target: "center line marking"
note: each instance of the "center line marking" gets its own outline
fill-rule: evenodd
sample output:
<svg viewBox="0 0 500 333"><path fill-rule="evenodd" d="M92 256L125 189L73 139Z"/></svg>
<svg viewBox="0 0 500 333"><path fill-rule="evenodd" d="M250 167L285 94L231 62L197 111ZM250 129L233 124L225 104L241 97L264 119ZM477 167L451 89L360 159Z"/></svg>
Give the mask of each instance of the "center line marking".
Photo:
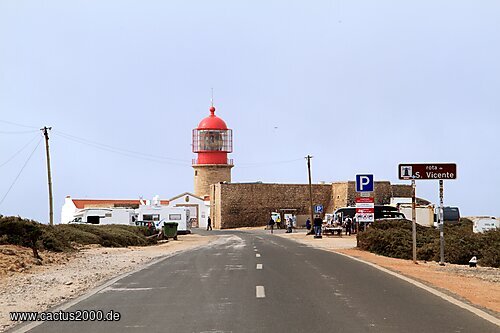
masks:
<svg viewBox="0 0 500 333"><path fill-rule="evenodd" d="M265 298L265 293L264 286L256 286L256 298Z"/></svg>
<svg viewBox="0 0 500 333"><path fill-rule="evenodd" d="M262 256L258 253L256 253L256 257L260 257Z"/></svg>
<svg viewBox="0 0 500 333"><path fill-rule="evenodd" d="M259 250L255 249L253 250L256 252Z"/></svg>
<svg viewBox="0 0 500 333"><path fill-rule="evenodd" d="M263 268L263 264L257 264L256 267L257 270L261 270Z"/></svg>

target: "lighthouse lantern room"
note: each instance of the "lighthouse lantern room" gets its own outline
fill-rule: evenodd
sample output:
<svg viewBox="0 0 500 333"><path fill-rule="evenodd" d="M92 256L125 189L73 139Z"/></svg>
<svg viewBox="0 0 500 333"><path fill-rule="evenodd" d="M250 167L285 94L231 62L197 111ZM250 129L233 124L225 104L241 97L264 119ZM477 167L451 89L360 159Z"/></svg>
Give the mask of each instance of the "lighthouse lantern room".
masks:
<svg viewBox="0 0 500 333"><path fill-rule="evenodd" d="M210 108L210 115L202 120L196 129L193 129L192 136L192 146L193 152L197 154L197 158L193 160L193 167L195 171L195 195L202 197L210 194L210 185L221 182L231 182L231 170L233 163L231 159L228 159L227 154L232 152L233 146L232 130L227 128L226 122L215 115L215 108L212 104Z"/></svg>

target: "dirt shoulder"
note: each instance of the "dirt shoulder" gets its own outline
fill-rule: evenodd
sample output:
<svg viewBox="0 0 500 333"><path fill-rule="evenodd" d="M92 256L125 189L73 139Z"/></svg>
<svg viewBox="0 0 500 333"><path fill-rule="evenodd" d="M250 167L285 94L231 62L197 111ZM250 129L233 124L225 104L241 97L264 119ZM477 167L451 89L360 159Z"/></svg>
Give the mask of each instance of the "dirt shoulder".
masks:
<svg viewBox="0 0 500 333"><path fill-rule="evenodd" d="M367 261L414 279L427 285L444 292L475 306L483 309L496 317L500 317L500 269L496 268L482 267L472 268L462 265L446 264L446 266L440 266L435 262L418 261L416 266L412 260L395 259L378 255L357 249L355 236L333 237L325 236L321 239L315 239L311 236L306 236L304 232L288 234L276 234L282 237L288 238L311 246L335 252L339 252L362 260Z"/></svg>
<svg viewBox="0 0 500 333"><path fill-rule="evenodd" d="M179 237L179 241L169 241L155 246L118 248L105 248L98 246L90 246L73 253L58 253L42 252L43 264L33 259L31 249L8 245L0 245L0 331L3 331L15 325L9 318L9 311L44 311L67 300L73 299L98 286L116 275L131 271L151 261L151 260L207 244L218 238L215 236L186 235Z"/></svg>

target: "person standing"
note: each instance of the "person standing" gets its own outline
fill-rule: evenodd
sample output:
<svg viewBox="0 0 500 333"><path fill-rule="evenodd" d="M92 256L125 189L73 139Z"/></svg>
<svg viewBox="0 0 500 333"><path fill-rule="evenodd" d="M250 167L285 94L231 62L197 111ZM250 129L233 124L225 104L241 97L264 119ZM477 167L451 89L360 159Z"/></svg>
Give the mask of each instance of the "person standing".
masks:
<svg viewBox="0 0 500 333"><path fill-rule="evenodd" d="M311 222L309 218L307 218L306 222L306 226L307 234L309 234L311 230Z"/></svg>
<svg viewBox="0 0 500 333"><path fill-rule="evenodd" d="M345 225L346 231L345 231L347 236L348 234L350 237L351 233L352 223L351 217L347 217L346 223Z"/></svg>
<svg viewBox="0 0 500 333"><path fill-rule="evenodd" d="M322 223L322 219L318 216L320 215L316 215L313 222L314 226L315 235L314 238L322 238L321 233Z"/></svg>
<svg viewBox="0 0 500 333"><path fill-rule="evenodd" d="M273 234L273 231L275 222L273 218L271 217L268 223L268 225L271 231L271 234Z"/></svg>
<svg viewBox="0 0 500 333"><path fill-rule="evenodd" d="M211 220L210 215L207 220L207 230L212 230Z"/></svg>
<svg viewBox="0 0 500 333"><path fill-rule="evenodd" d="M293 221L291 217L288 219L287 228L287 233L292 233L293 223Z"/></svg>
<svg viewBox="0 0 500 333"><path fill-rule="evenodd" d="M281 229L281 218L278 216L276 220L277 229Z"/></svg>

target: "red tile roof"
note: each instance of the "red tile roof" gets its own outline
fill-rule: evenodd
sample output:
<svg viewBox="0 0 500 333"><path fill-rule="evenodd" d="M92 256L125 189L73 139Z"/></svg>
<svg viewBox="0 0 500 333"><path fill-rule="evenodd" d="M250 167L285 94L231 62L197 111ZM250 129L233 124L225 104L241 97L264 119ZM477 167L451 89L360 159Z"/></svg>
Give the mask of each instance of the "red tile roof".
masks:
<svg viewBox="0 0 500 333"><path fill-rule="evenodd" d="M117 207L136 206L140 205L140 200L112 199L114 200L106 199L72 199L73 203L75 204L76 208L80 209L94 207ZM166 200L160 200L161 205L168 205L170 201Z"/></svg>

